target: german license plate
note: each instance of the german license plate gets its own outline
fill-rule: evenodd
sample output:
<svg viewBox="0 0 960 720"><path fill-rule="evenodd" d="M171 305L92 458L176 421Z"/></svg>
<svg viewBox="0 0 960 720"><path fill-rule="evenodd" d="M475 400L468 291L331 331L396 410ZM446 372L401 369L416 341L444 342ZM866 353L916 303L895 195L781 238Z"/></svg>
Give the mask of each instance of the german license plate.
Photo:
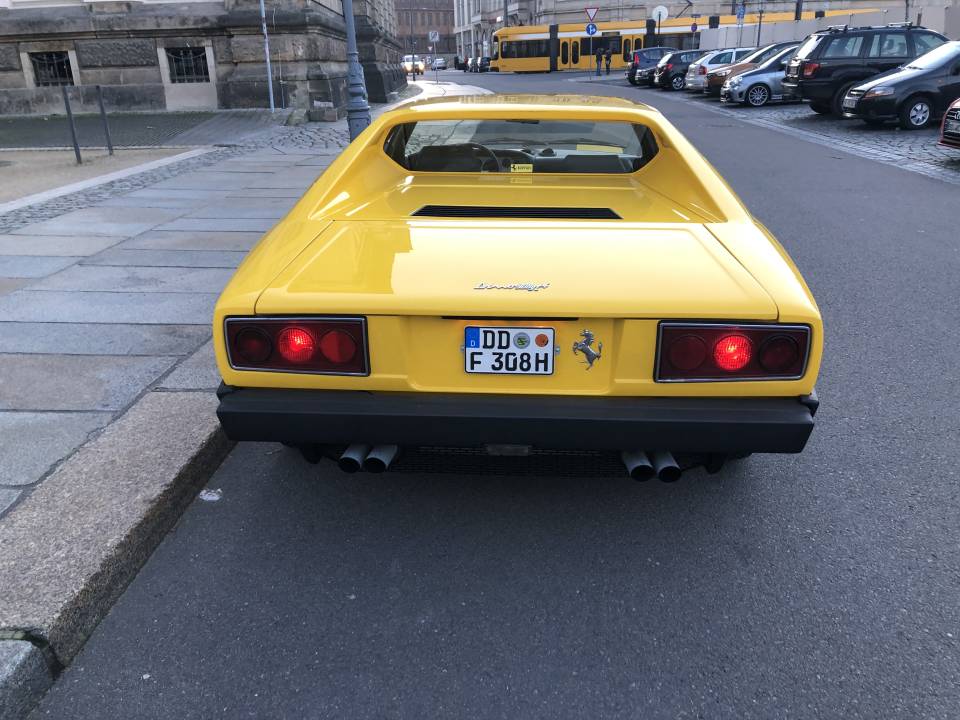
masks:
<svg viewBox="0 0 960 720"><path fill-rule="evenodd" d="M960 120L947 119L944 124L944 132L954 134L960 134Z"/></svg>
<svg viewBox="0 0 960 720"><path fill-rule="evenodd" d="M531 327L486 327L467 326L465 330L464 345L465 369L466 373L552 375L554 367L555 340L553 328Z"/></svg>
<svg viewBox="0 0 960 720"><path fill-rule="evenodd" d="M845 97L843 101L843 108L852 108L856 107L857 102L856 98L852 97Z"/></svg>

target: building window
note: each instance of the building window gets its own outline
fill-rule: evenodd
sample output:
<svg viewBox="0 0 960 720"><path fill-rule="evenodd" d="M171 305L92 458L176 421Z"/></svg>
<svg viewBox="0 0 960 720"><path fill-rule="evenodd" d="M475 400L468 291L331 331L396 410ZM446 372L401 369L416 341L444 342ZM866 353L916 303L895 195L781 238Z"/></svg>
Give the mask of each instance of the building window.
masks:
<svg viewBox="0 0 960 720"><path fill-rule="evenodd" d="M68 52L64 51L29 53L30 58L33 69L36 86L71 86L75 85Z"/></svg>
<svg viewBox="0 0 960 720"><path fill-rule="evenodd" d="M210 81L205 47L193 48L186 48L166 48L166 52L170 74L171 83L198 83Z"/></svg>

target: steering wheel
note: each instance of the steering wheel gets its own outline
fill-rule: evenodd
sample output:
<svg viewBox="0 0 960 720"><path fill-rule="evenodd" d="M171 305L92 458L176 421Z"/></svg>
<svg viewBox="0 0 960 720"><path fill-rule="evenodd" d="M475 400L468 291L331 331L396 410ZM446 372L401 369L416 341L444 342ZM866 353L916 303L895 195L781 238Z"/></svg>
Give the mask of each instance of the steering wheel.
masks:
<svg viewBox="0 0 960 720"><path fill-rule="evenodd" d="M500 172L500 167L499 158L492 149L482 144L474 142L470 142L462 144L469 148L474 151L479 151L488 155L493 161L495 170L492 172ZM481 172L485 169L487 162L485 159L481 164Z"/></svg>

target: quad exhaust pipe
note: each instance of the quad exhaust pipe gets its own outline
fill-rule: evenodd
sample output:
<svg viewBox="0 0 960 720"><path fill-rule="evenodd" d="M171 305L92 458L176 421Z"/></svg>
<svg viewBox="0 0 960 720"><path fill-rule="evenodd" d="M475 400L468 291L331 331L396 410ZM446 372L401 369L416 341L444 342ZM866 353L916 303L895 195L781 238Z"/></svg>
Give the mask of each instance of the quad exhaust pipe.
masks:
<svg viewBox="0 0 960 720"><path fill-rule="evenodd" d="M382 473L388 469L398 453L398 445L376 445L369 453L363 461L363 469L368 472L375 473Z"/></svg>
<svg viewBox="0 0 960 720"><path fill-rule="evenodd" d="M637 481L647 481L655 476L664 482L674 482L678 480L682 472L672 454L668 451L653 451L649 453L641 450L623 451L621 456L628 474Z"/></svg>
<svg viewBox="0 0 960 720"><path fill-rule="evenodd" d="M347 447L338 460L338 467L345 473L355 473L362 470L373 473L382 473L388 469L398 454L398 445L372 445L360 443L354 443Z"/></svg>

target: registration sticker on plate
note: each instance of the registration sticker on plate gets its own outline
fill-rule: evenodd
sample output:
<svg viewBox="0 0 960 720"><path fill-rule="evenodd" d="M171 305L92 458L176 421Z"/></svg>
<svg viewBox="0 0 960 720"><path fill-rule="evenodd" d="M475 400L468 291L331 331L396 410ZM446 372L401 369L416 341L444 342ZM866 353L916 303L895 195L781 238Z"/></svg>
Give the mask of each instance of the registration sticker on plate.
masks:
<svg viewBox="0 0 960 720"><path fill-rule="evenodd" d="M554 366L555 340L553 328L531 327L483 327L469 326L465 328L464 345L465 367L466 373L552 375Z"/></svg>

